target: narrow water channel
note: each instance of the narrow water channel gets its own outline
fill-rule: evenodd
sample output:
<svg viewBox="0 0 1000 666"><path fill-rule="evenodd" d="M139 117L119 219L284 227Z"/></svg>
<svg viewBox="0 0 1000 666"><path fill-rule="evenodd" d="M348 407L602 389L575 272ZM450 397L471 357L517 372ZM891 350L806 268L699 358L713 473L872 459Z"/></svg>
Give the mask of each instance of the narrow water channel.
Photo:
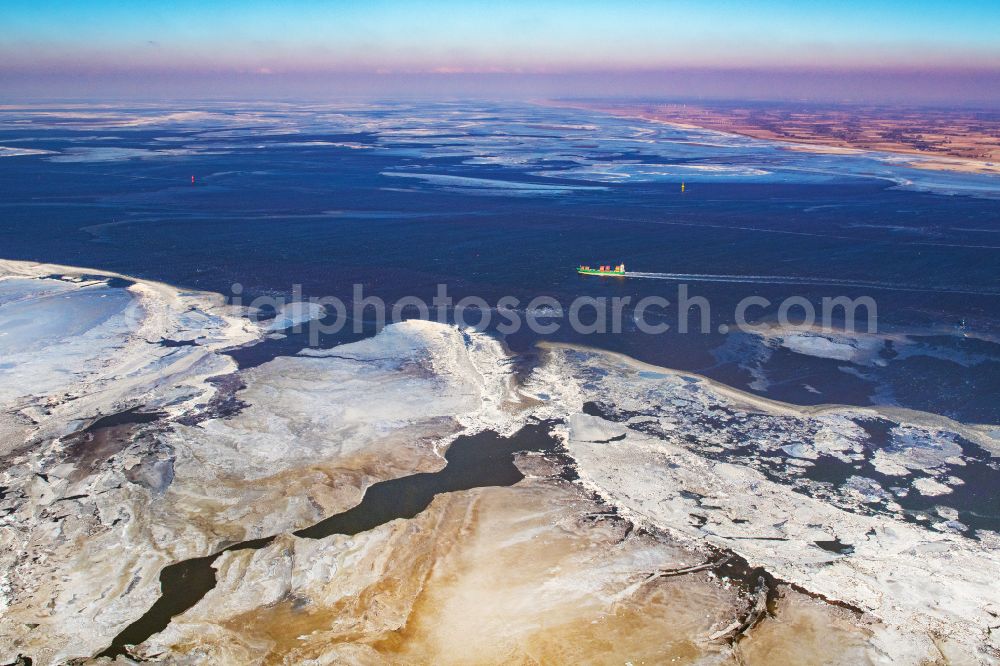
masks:
<svg viewBox="0 0 1000 666"><path fill-rule="evenodd" d="M361 504L293 533L300 538L321 539L334 534L351 535L366 531L398 518L410 519L425 509L437 494L490 486L511 486L524 478L514 463L514 454L527 451L544 452L553 451L560 443L551 436L551 423L542 422L527 425L508 439L490 431L458 437L446 452L446 466L438 472L417 474L376 483L368 488ZM110 646L99 655L112 658L126 654L126 646L139 644L166 628L172 618L195 605L216 585L216 572L212 565L223 552L247 549L260 549L271 543L275 535L237 543L215 554L183 561L165 567L160 574L161 596L147 612L117 635Z"/></svg>

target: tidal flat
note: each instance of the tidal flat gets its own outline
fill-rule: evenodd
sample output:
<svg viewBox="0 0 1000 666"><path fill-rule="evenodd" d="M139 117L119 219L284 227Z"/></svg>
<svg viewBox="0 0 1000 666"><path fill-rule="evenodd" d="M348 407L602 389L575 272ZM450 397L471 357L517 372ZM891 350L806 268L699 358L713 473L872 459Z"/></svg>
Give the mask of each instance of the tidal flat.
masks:
<svg viewBox="0 0 1000 666"><path fill-rule="evenodd" d="M15 319L7 373L32 372L42 380L4 398L3 566L0 651L7 661L26 655L36 663L141 659L174 663L469 663L680 659L702 663L765 663L774 659L852 663L991 660L997 649L993 635L1000 568L995 527L960 504L960 489L997 473L995 429L899 408L791 405L611 352L564 344L541 345L530 365L490 334L417 319L393 325L368 339L282 356L241 370L227 352L266 341L270 324L253 324L219 296L86 269L4 261L0 307L37 313ZM163 574L188 562L210 576L201 582ZM159 602L179 594L184 603L149 621ZM16 355L22 339L44 339L29 358ZM61 339L88 342L86 354Z"/></svg>

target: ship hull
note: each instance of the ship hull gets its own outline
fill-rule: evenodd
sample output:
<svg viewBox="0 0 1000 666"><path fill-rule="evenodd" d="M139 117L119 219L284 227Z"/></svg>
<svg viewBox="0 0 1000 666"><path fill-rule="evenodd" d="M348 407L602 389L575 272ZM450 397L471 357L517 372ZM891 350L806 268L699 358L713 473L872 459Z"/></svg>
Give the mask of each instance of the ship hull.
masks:
<svg viewBox="0 0 1000 666"><path fill-rule="evenodd" d="M621 277L626 276L626 271L603 271L586 269L582 269L578 268L577 271L580 274L585 275L608 276L614 276Z"/></svg>

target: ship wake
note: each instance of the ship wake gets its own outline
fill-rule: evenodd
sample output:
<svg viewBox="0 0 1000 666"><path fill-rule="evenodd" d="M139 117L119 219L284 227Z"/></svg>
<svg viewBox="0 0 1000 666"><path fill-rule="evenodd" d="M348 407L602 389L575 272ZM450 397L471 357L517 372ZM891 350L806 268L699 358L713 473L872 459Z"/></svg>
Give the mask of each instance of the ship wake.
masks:
<svg viewBox="0 0 1000 666"><path fill-rule="evenodd" d="M738 275L716 274L640 272L628 271L627 277L632 278L662 280L681 282L704 282L746 284L813 286L912 292L941 293L976 295L1000 295L1000 291L987 289L972 289L959 286L925 287L889 282L831 278L825 277L766 275Z"/></svg>

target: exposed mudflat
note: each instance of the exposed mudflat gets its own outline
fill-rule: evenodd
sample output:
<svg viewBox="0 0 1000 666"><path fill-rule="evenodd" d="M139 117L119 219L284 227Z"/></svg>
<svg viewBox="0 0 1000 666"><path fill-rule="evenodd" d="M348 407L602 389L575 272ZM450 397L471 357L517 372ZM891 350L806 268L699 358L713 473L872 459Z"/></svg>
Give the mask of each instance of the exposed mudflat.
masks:
<svg viewBox="0 0 1000 666"><path fill-rule="evenodd" d="M224 351L274 333L274 324L255 326L216 296L79 269L4 262L0 266L0 313L7 328L0 380L0 432L4 437L0 500L0 659L48 664L125 653L164 663L528 663L551 662L845 663L994 662L1000 574L995 431L922 412L888 408L796 407L607 352L550 344L526 367L488 334L412 320L358 342L280 357L241 371ZM776 346L862 363L863 343L785 337ZM303 308L281 314L290 325L318 314Z"/></svg>

